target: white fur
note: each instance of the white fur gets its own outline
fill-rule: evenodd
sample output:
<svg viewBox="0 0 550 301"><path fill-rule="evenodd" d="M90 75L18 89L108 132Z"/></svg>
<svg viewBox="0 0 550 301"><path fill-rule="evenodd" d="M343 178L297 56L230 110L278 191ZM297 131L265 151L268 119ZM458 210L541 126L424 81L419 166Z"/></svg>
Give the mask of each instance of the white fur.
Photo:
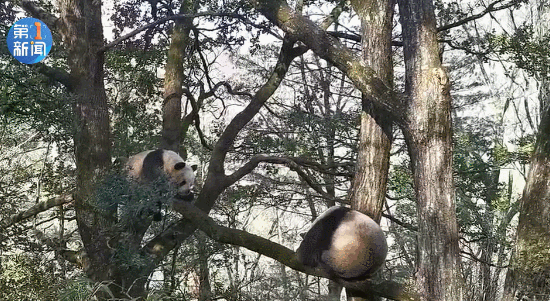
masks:
<svg viewBox="0 0 550 301"><path fill-rule="evenodd" d="M171 183L176 186L180 195L187 195L191 193L194 186L195 178L195 174L192 168L189 164L186 164L184 168L179 170L174 169L175 164L185 161L175 152L168 150L163 150L163 168ZM129 158L127 165L128 175L132 178L138 181L142 179L142 169L144 158L153 150L149 150L137 154ZM181 186L178 185L184 181L187 183Z"/></svg>
<svg viewBox="0 0 550 301"><path fill-rule="evenodd" d="M335 229L334 233L323 233L323 235L331 235L331 242L329 250L323 250L320 256L321 264L327 267L332 272L343 278L352 278L364 276L367 272L371 275L384 264L387 251L387 242L384 233L378 224L368 216L355 210L352 210L346 213L342 221ZM323 213L312 223L312 227L319 222L328 222L322 220L333 213L340 206L333 206Z"/></svg>
<svg viewBox="0 0 550 301"><path fill-rule="evenodd" d="M321 259L335 271L341 277L348 278L359 277L367 270L372 267L380 267L384 262L387 251L387 242L381 229L377 223L366 215L356 211L350 211L332 236L332 241L330 250L323 252Z"/></svg>

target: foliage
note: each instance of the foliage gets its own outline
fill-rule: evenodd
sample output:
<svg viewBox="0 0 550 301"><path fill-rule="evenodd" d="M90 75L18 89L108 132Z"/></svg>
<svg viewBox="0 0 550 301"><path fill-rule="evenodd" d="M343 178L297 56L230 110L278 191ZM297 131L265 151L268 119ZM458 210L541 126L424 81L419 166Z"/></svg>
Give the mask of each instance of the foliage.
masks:
<svg viewBox="0 0 550 301"><path fill-rule="evenodd" d="M63 279L56 271L57 267L52 262L48 262L48 259L22 254L3 257L1 262L0 277L0 299L5 300L51 300L56 299L56 287L62 283Z"/></svg>
<svg viewBox="0 0 550 301"><path fill-rule="evenodd" d="M518 27L512 35L501 35L493 34L488 37L492 48L501 55L508 56L518 67L523 69L533 75L547 77L550 72L550 63L548 60L550 53L548 46L550 42L550 36L547 32L541 36L536 35L532 24Z"/></svg>

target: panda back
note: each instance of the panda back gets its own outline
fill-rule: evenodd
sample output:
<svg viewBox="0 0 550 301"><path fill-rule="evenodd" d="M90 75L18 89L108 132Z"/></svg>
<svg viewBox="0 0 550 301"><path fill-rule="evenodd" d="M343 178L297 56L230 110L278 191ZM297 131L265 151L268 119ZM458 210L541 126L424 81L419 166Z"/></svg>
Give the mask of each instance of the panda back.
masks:
<svg viewBox="0 0 550 301"><path fill-rule="evenodd" d="M152 152L151 150L147 150L149 151L144 151L135 155L131 156L128 160L126 167L128 175L135 180L140 179L142 176L143 164L144 160L148 154Z"/></svg>
<svg viewBox="0 0 550 301"><path fill-rule="evenodd" d="M338 226L342 221L351 209L344 207L335 206L330 208L317 218L313 223L311 227L304 237L297 251L298 258L305 266L316 267L322 263L322 254L326 251L330 249L334 234Z"/></svg>
<svg viewBox="0 0 550 301"><path fill-rule="evenodd" d="M384 263L387 252L387 242L382 230L376 222L367 216L355 210L350 210L340 222L331 237L330 247L321 254L321 262L328 267L335 274L341 278L350 279L367 277L377 271Z"/></svg>
<svg viewBox="0 0 550 301"><path fill-rule="evenodd" d="M142 178L147 181L153 181L157 179L161 176L164 169L164 149L159 149L154 151L150 151L143 160L141 174Z"/></svg>

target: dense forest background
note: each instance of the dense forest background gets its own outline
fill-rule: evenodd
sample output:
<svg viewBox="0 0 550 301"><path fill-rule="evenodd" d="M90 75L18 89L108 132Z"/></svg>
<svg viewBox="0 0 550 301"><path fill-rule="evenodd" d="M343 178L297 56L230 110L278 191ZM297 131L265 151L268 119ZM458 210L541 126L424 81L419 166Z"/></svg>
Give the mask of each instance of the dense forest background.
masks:
<svg viewBox="0 0 550 301"><path fill-rule="evenodd" d="M94 0L0 1L0 300L340 300L345 283L298 263L293 255L311 221L333 204L352 206L379 221L388 238L390 249L384 268L363 291L368 295L350 300L550 300L550 31L550 3L540 0L405 1L381 0L324 1ZM129 186L121 172L125 160L135 153L160 147L177 151L189 162L199 165L195 206L173 204L160 222L143 221L132 215L122 217L116 206L127 205ZM54 47L45 61L32 65L19 64L7 51L5 36L16 19L31 16L46 22L54 36ZM153 196L169 206L171 200L157 193Z"/></svg>

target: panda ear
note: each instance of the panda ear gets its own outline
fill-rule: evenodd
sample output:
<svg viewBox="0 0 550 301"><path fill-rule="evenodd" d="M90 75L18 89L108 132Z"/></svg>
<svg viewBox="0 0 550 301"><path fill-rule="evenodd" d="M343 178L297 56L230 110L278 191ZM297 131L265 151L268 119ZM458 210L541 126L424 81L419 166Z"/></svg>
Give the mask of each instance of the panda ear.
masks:
<svg viewBox="0 0 550 301"><path fill-rule="evenodd" d="M191 167L193 171L196 171L198 169L198 165L194 164L196 165L192 165Z"/></svg>
<svg viewBox="0 0 550 301"><path fill-rule="evenodd" d="M174 167L175 170L179 170L183 169L186 165L185 162L179 162L175 164Z"/></svg>

